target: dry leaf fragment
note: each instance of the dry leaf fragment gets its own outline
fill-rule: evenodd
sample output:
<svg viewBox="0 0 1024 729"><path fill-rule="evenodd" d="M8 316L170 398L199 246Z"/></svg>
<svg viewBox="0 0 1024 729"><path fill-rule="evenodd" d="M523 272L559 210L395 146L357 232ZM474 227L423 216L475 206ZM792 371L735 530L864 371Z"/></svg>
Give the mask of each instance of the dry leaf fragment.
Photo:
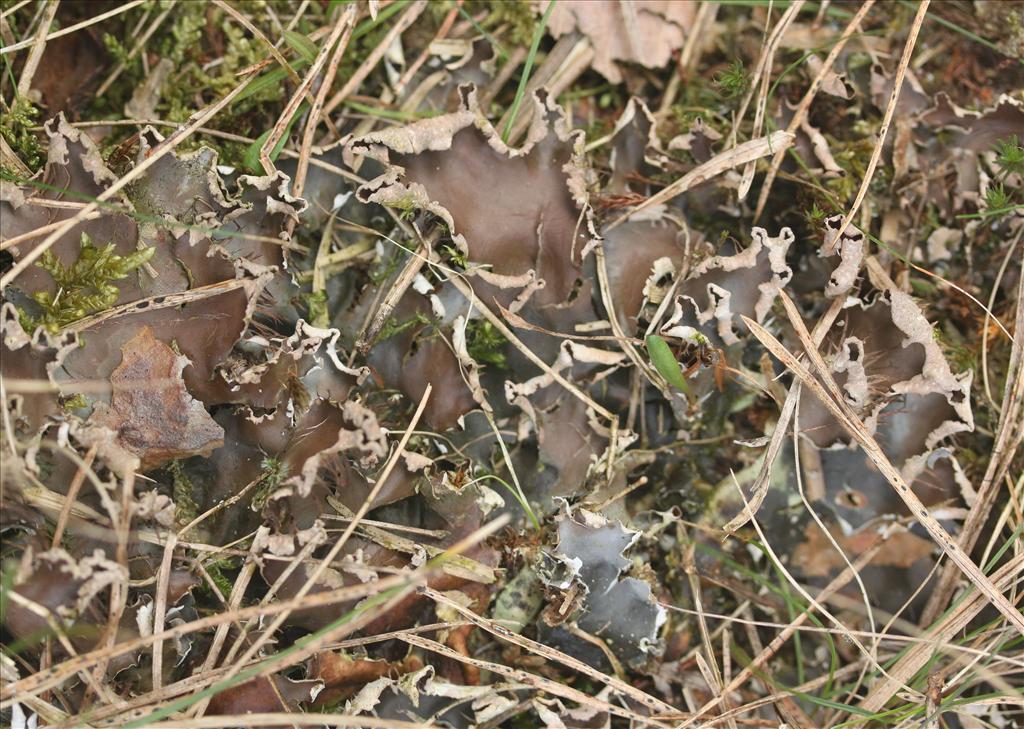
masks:
<svg viewBox="0 0 1024 729"><path fill-rule="evenodd" d="M847 563L823 533L817 524L809 523L806 528L804 541L797 546L793 553L793 563L808 577L828 577L835 571L845 568ZM872 560L870 564L875 567L883 566L907 569L919 560L930 556L936 547L931 540L906 531L901 531L890 536L885 545ZM879 538L875 529L865 528L844 536L838 532L832 536L846 555L858 555L870 548Z"/></svg>
<svg viewBox="0 0 1024 729"><path fill-rule="evenodd" d="M697 11L697 4L672 0L637 0L629 2L618 0L560 0L549 17L548 30L557 38L576 29L590 39L595 51L593 68L614 84L622 83L623 77L617 61L636 63L649 68L662 68L670 62L672 53L682 47Z"/></svg>
<svg viewBox="0 0 1024 729"><path fill-rule="evenodd" d="M297 681L277 675L269 677L259 677L217 693L211 700L207 712L211 715L220 715L231 716L255 713L294 712L299 708L299 704L313 701L323 687L323 683L319 681Z"/></svg>
<svg viewBox="0 0 1024 729"><path fill-rule="evenodd" d="M189 363L187 358L177 354L166 344L156 339L148 326L144 326L132 339L122 346L122 361L110 376L112 390L110 406L99 402L88 424L107 427L115 432L118 444L139 457L142 470L148 470L175 459L197 455L208 455L223 443L224 431L211 417L200 402L192 398L186 390L182 372Z"/></svg>

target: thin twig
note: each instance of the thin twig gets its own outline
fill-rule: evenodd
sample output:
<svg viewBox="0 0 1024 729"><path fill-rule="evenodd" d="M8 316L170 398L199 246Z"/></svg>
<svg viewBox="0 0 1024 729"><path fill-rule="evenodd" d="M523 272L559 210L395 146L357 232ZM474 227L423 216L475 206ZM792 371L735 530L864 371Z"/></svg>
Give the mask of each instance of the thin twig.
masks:
<svg viewBox="0 0 1024 729"><path fill-rule="evenodd" d="M839 40L832 48L819 69L806 93L801 99L786 130L795 133L800 128L825 77L830 71L848 41L856 32L864 17L874 4L875 0L865 0L847 26ZM758 220L766 204L774 180L782 164L785 154L785 150L779 150L773 158L768 171L762 184L753 220Z"/></svg>
<svg viewBox="0 0 1024 729"><path fill-rule="evenodd" d="M296 593L296 599L301 599L308 595L344 547L363 516L367 513L398 462L424 410L432 390L432 386L428 383L410 422L398 444L357 513L328 553L311 572L302 586ZM281 612L260 635L239 659L224 680L227 681L237 675L267 641L271 639L292 611Z"/></svg>
<svg viewBox="0 0 1024 729"><path fill-rule="evenodd" d="M679 725L676 729L687 729L721 703L724 697L738 689L756 673L758 669L774 656L812 614L810 606L791 621L771 642L723 689L719 696L707 702L686 721ZM829 596L846 586L858 571L863 569L886 543L888 533L879 536L873 544L861 554L853 565L849 566L826 586L817 596L817 603L825 601Z"/></svg>
<svg viewBox="0 0 1024 729"><path fill-rule="evenodd" d="M734 532L746 524L753 515L757 513L767 494L775 461L780 453L801 395L799 388L793 387L788 392L770 441L757 477L754 482L750 495L743 511L724 526L723 530L728 533ZM816 324L811 337L816 347L820 345L838 315L842 311L844 299L840 297L835 299Z"/></svg>
<svg viewBox="0 0 1024 729"><path fill-rule="evenodd" d="M67 232L101 207L103 202L108 200L135 180L194 133L199 128L226 106L247 87L248 79L243 77L235 88L220 100L194 115L186 126L180 128L155 147L143 161L100 193L94 200L85 206L74 216L68 219L37 246L15 264L0 280L0 289L5 288L44 253Z"/></svg>
<svg viewBox="0 0 1024 729"><path fill-rule="evenodd" d="M349 43L354 26L356 14L356 7L353 3L338 21L342 25L343 31L341 37L336 42L336 46L312 105L301 142L298 162L292 185L292 195L301 198L305 183L314 134L322 116L322 111L327 94L332 86L339 66ZM295 218L289 218L288 223L293 225ZM330 40L324 51L331 46Z"/></svg>
<svg viewBox="0 0 1024 729"><path fill-rule="evenodd" d="M786 149L794 144L795 135L781 130L766 136L746 142L719 154L685 174L680 178L606 226L605 231L612 230L641 212L655 205L666 203L686 191L715 177L725 171L773 153L779 149Z"/></svg>
<svg viewBox="0 0 1024 729"><path fill-rule="evenodd" d="M353 93L357 90L362 83L378 64L395 38L401 35L419 16L427 7L427 0L418 0L410 5L373 51L366 58L360 66L350 77L343 88L336 93L326 105L323 111L323 115L329 115Z"/></svg>
<svg viewBox="0 0 1024 729"><path fill-rule="evenodd" d="M31 87L31 83L40 63L46 45L47 35L59 6L59 0L48 0L44 16L38 28L33 43L32 49L27 59L17 86L17 96L26 97Z"/></svg>
<svg viewBox="0 0 1024 729"><path fill-rule="evenodd" d="M342 34L346 34L346 39L350 36L355 16L355 5L349 7L333 28L327 40L318 53L308 72L285 106L267 139L261 145L259 153L261 163L266 174L273 174L275 169L270 155L286 132L303 99L308 98L311 106L322 107L322 96L319 102L311 96L310 89L327 60L331 50Z"/></svg>
<svg viewBox="0 0 1024 729"><path fill-rule="evenodd" d="M790 321L797 333L820 379L815 378L771 333L748 317L741 317L757 339L801 380L806 388L812 391L838 421L859 443L870 460L892 485L902 500L943 551L1010 622L1024 636L1024 617L994 585L939 523L905 481L857 416L841 396L837 398L834 394L839 391L831 372L811 342L811 338L791 301L780 291L780 298L787 310Z"/></svg>
<svg viewBox="0 0 1024 729"><path fill-rule="evenodd" d="M149 0L130 0L130 1L111 10L67 27L48 34L43 38L46 42L75 32L132 9L148 1ZM35 39L30 39L0 48L0 56L35 45Z"/></svg>
<svg viewBox="0 0 1024 729"><path fill-rule="evenodd" d="M440 593L429 588L423 588L419 591L438 603L454 610L474 624L499 638L545 658L553 660L608 685L625 696L629 697L657 713L675 713L677 709L631 685L601 672L585 663L554 648L547 646L515 633L496 622L478 615L468 608Z"/></svg>
<svg viewBox="0 0 1024 729"><path fill-rule="evenodd" d="M998 486L1011 464L1024 436L1024 337L1024 276L1019 276L1018 283L1015 328L1010 358L1006 372L1007 376L995 440L975 502L971 506L959 536L959 546L966 553L970 553L977 541L1000 492ZM949 565L943 573L922 615L923 625L934 621L951 597L956 583L957 573L953 565Z"/></svg>
<svg viewBox="0 0 1024 729"><path fill-rule="evenodd" d="M853 205L844 217L836 233L835 239L840 240L865 199L883 150L884 144L897 104L907 69L922 25L931 0L922 0L919 6L909 33L895 77L893 89L880 126L877 140Z"/></svg>

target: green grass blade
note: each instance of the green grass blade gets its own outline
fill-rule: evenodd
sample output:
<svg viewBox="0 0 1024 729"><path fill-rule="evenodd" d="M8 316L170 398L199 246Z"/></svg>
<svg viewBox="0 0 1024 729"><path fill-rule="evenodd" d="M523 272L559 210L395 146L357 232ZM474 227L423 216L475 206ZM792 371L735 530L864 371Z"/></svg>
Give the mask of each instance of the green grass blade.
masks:
<svg viewBox="0 0 1024 729"><path fill-rule="evenodd" d="M318 48L314 42L305 35L296 31L284 30L284 38L287 43L306 63L311 64L313 63L318 53Z"/></svg>
<svg viewBox="0 0 1024 729"><path fill-rule="evenodd" d="M534 62L538 51L539 45L556 2L556 0L550 0L542 18L535 30L530 49L526 58L524 68L514 100L509 112L509 116L502 133L502 139L507 143L524 97Z"/></svg>
<svg viewBox="0 0 1024 729"><path fill-rule="evenodd" d="M679 364L666 341L658 335L649 335L646 339L646 345L651 362L655 368L666 380L671 385L688 395L692 395L692 391Z"/></svg>
<svg viewBox="0 0 1024 729"><path fill-rule="evenodd" d="M247 148L243 158L243 166L250 172L254 174L263 174L263 169L260 160L260 151L273 130L269 128ZM281 138L274 147L269 156L272 161L276 161L289 137L294 124L309 107L308 103L303 102L296 111L289 122Z"/></svg>

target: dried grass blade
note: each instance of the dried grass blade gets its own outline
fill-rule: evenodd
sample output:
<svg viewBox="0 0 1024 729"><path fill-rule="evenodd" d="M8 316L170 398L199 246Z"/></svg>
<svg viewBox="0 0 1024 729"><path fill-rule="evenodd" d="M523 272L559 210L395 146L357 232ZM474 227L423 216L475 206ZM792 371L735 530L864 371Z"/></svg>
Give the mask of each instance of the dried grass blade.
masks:
<svg viewBox="0 0 1024 729"><path fill-rule="evenodd" d="M757 339L788 367L836 418L861 446L867 456L894 488L902 500L943 551L1010 622L1018 632L1024 635L1024 617L956 543L950 534L942 527L912 490L859 419L844 402L835 400L817 378L806 368L767 330L747 317L741 317ZM811 338L791 301L782 293L780 297L786 307L790 320L798 335L819 376L836 387L828 367L812 343Z"/></svg>
<svg viewBox="0 0 1024 729"><path fill-rule="evenodd" d="M906 73L917 38L931 0L922 0L910 30L896 74L892 93L888 102L878 134L878 138L867 167L860 187L853 204L841 223L836 233L836 240L840 240L859 209L866 196L882 153L883 146L893 117Z"/></svg>
<svg viewBox="0 0 1024 729"><path fill-rule="evenodd" d="M553 660L610 686L621 693L632 698L653 711L674 714L679 712L676 708L614 677L603 673L583 662L551 647L536 642L524 636L516 634L493 621L485 618L442 594L429 588L423 588L421 592L440 604L453 609L474 624L499 638L545 658Z"/></svg>
<svg viewBox="0 0 1024 729"><path fill-rule="evenodd" d="M820 89L823 80L830 71L843 48L856 31L864 17L874 4L876 0L866 0L847 26L839 40L829 52L807 91L800 101L786 130L795 133L805 119L811 104ZM754 215L754 221L758 220L766 204L774 180L782 164L785 152L781 150L774 156L761 188Z"/></svg>
<svg viewBox="0 0 1024 729"><path fill-rule="evenodd" d="M743 511L722 528L727 532L734 532L748 522L757 511L765 499L771 480L771 471L784 442L796 409L800 395L796 388L791 388L788 393L768 446L761 468L752 486L749 499ZM842 308L844 302L842 298L837 298L817 323L811 336L816 347L820 345Z"/></svg>
<svg viewBox="0 0 1024 729"><path fill-rule="evenodd" d="M723 690L720 696L711 700L704 705L685 722L679 725L676 729L687 729L722 702L723 697L738 689L755 674L758 669L771 659L810 616L811 612L809 608L795 618L740 673L735 676ZM852 569L848 567L822 590L817 597L818 603L825 602L832 595L847 585L854 577L857 571L862 570L885 544L888 534L879 535L876 542L863 552L853 564Z"/></svg>
<svg viewBox="0 0 1024 729"><path fill-rule="evenodd" d="M665 726L660 722L613 704L603 701L564 684L520 669L512 668L503 664L472 658L435 641L411 634L399 636L399 639L409 644L496 674L529 687L575 702L581 705L599 709L600 711L633 721L640 726Z"/></svg>
<svg viewBox="0 0 1024 729"><path fill-rule="evenodd" d="M959 536L960 547L967 552L973 549L984 525L1000 491L998 486L1012 463L1024 437L1024 334L1024 276L1018 282L1016 315L1013 341L995 441L975 502L969 512ZM922 615L922 624L932 623L952 596L957 574L950 565L944 572Z"/></svg>
<svg viewBox="0 0 1024 729"><path fill-rule="evenodd" d="M795 135L784 131L777 131L767 136L751 140L719 154L689 172L608 225L605 230L612 230L641 212L653 206L665 203L692 188L707 181L728 170L769 155L780 149L787 149L794 144Z"/></svg>

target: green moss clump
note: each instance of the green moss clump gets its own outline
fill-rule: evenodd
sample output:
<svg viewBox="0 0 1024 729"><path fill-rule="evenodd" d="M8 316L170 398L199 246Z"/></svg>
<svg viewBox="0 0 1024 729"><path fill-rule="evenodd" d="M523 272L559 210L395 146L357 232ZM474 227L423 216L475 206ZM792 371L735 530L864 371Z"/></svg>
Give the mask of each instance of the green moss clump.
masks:
<svg viewBox="0 0 1024 729"><path fill-rule="evenodd" d="M726 69L716 76L713 83L719 90L720 95L725 99L736 99L747 92L750 82L750 78L742 62L736 59Z"/></svg>
<svg viewBox="0 0 1024 729"><path fill-rule="evenodd" d="M37 171L44 161L45 153L36 133L30 130L40 115L39 109L23 96L16 96L9 109L0 115L0 134L20 160L33 172ZM18 170L4 170L8 173L19 177Z"/></svg>
<svg viewBox="0 0 1024 729"><path fill-rule="evenodd" d="M124 256L118 255L112 242L102 247L94 246L89 236L83 232L79 257L70 267L66 267L58 256L50 249L43 253L36 265L48 272L56 284L55 292L38 291L32 297L42 310L40 317L32 317L22 310L21 322L26 331L32 331L41 326L54 333L76 321L109 308L117 302L120 290L112 281L123 279L150 259L155 251L155 247L146 247Z"/></svg>
<svg viewBox="0 0 1024 729"><path fill-rule="evenodd" d="M211 579L222 597L225 601L230 596L234 585L234 579L226 573L238 569L240 559L236 558L224 558L209 563L204 566ZM215 599L212 589L205 581L198 587L201 592Z"/></svg>
<svg viewBox="0 0 1024 729"><path fill-rule="evenodd" d="M261 466L263 470L259 483L255 486L251 502L251 506L254 511L260 511L266 504L270 496L287 476L288 472L287 464L274 456L268 456L263 459Z"/></svg>
<svg viewBox="0 0 1024 729"><path fill-rule="evenodd" d="M481 365L491 365L501 369L507 369L508 365L506 356L504 351L508 341L490 321L478 319L472 319L467 323L466 332L467 350L474 361Z"/></svg>
<svg viewBox="0 0 1024 729"><path fill-rule="evenodd" d="M216 6L196 2L179 3L148 43L146 50L150 57L168 58L175 68L161 88L157 112L161 119L183 123L197 110L227 94L241 82L239 72L268 58L266 46ZM290 83L263 83L244 93L211 121L211 126L254 138L273 126L281 103L290 92ZM146 79L140 53L129 59L127 46L113 34L104 34L103 42L111 56L125 64L125 71L103 96L95 100L86 114L87 118L122 118L125 103ZM261 0L234 4L270 37L274 36L274 30L265 22L267 3ZM220 164L241 166L244 145L217 143ZM197 137L184 141L178 152L190 151L203 144L210 146L210 139ZM273 65L261 75L266 75L278 70Z"/></svg>
<svg viewBox="0 0 1024 729"><path fill-rule="evenodd" d="M413 327L426 325L431 322L424 314L417 312L415 315L408 319L401 321L394 317L388 319L382 327L378 336L377 341L382 342L392 337Z"/></svg>
<svg viewBox="0 0 1024 729"><path fill-rule="evenodd" d="M187 525L198 515L198 505L195 499L195 488L191 480L185 473L180 461L173 461L168 468L172 476L172 482L173 486L172 497L175 507L175 524L179 529Z"/></svg>
<svg viewBox="0 0 1024 729"><path fill-rule="evenodd" d="M856 194L861 181L864 177L875 145L873 130L868 135L855 141L845 142L833 139L827 136L835 161L846 173L843 177L838 177L825 181L824 186L836 195L839 201L844 202L852 199ZM876 169L869 189L870 193L883 195L887 192L891 179L890 169L880 164Z"/></svg>
<svg viewBox="0 0 1024 729"><path fill-rule="evenodd" d="M471 0L467 5L467 10L471 16L485 9L487 14L481 25L486 29L496 29L502 26L508 26L503 38L511 45L530 46L535 32L538 19L530 3L525 0L495 0L475 1Z"/></svg>

